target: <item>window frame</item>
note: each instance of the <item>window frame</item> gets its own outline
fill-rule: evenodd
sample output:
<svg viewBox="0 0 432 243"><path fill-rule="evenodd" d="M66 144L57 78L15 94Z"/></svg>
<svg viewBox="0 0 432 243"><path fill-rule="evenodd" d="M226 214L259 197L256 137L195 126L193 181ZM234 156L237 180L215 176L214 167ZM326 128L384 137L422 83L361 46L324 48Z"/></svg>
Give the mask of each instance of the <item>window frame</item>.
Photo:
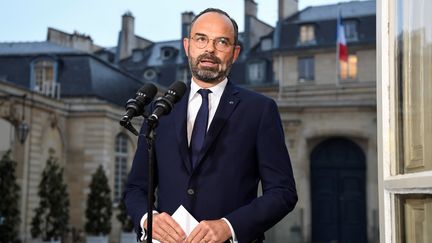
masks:
<svg viewBox="0 0 432 243"><path fill-rule="evenodd" d="M297 68L298 78L298 82L303 83L314 82L315 80L315 57L313 56L299 56L297 59ZM307 70L311 69L312 69L310 73L311 73L311 78L307 75L306 74L309 72L305 71L306 72L303 76L301 70L302 70L301 65L301 61L311 60L312 62L312 66L311 68L307 68ZM307 67L310 66L309 64Z"/></svg>
<svg viewBox="0 0 432 243"><path fill-rule="evenodd" d="M115 137L114 146L114 179L113 188L114 186L113 195L113 202L118 203L121 199L124 188L125 180L127 176L128 169L129 153L129 140L128 136L124 133L120 133ZM125 146L120 149L119 150L119 146ZM123 166L125 170L123 172ZM126 144L121 144L124 142ZM125 149L125 151L122 150Z"/></svg>
<svg viewBox="0 0 432 243"><path fill-rule="evenodd" d="M401 242L401 216L401 198L407 195L422 194L432 195L432 171L426 171L411 173L401 174L399 166L400 162L403 157L399 155L400 144L400 127L398 115L398 91L398 84L394 70L396 70L395 45L394 37L396 36L395 29L395 25L397 20L394 14L396 9L397 0L386 0L382 1L377 1L377 9L376 13L377 25L377 104L378 162L378 172L380 236L380 242Z"/></svg>

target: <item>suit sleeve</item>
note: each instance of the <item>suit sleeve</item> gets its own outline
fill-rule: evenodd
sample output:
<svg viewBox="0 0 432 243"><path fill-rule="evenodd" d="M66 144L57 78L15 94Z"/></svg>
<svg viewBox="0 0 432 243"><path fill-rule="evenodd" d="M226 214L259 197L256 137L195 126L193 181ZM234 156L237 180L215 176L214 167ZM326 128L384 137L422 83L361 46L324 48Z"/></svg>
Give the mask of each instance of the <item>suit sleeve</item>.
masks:
<svg viewBox="0 0 432 243"><path fill-rule="evenodd" d="M262 183L263 195L250 202L250 203L234 211L226 216L233 227L239 242L251 242L273 226L294 209L298 199L289 155L286 147L283 129L277 106L272 99L265 107L263 112L256 114L261 114L259 128L257 132L256 151L261 183Z"/></svg>
<svg viewBox="0 0 432 243"><path fill-rule="evenodd" d="M135 231L140 235L141 231L140 221L144 214L147 213L147 207L148 203L147 199L148 193L148 147L146 139L145 134L147 127L145 121L139 133L137 148L136 151L126 185L123 197L124 202L128 213L131 217L133 221L135 227ZM155 184L157 184L157 181L155 177Z"/></svg>

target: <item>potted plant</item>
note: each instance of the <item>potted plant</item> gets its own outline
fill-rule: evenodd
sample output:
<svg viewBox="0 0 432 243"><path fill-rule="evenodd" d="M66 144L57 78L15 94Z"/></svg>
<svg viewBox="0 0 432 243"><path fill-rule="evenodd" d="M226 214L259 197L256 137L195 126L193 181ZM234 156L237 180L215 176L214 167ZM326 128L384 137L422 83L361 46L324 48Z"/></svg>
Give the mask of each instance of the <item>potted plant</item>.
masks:
<svg viewBox="0 0 432 243"><path fill-rule="evenodd" d="M33 238L40 238L44 241L54 242L52 241L60 242L67 232L68 231L69 209L69 202L66 183L63 180L63 169L58 165L57 158L54 157L54 149L49 149L49 157L40 182L38 193L40 199L38 207L35 210L35 214L31 223L31 233Z"/></svg>
<svg viewBox="0 0 432 243"><path fill-rule="evenodd" d="M14 242L18 241L18 231L17 227L20 222L18 204L19 206L19 187L16 181L16 176L15 172L16 168L16 162L10 158L10 149L2 157L0 161L0 193L1 197L0 202L0 242Z"/></svg>
<svg viewBox="0 0 432 243"><path fill-rule="evenodd" d="M137 242L136 235L133 231L134 227L133 223L129 215L127 214L125 205L123 201L124 200L121 200L118 206L119 214L118 212L117 218L121 224L122 226L122 230L120 240L121 243L133 243Z"/></svg>
<svg viewBox="0 0 432 243"><path fill-rule="evenodd" d="M86 239L88 243L96 243L108 242L108 237L106 236L110 233L111 229L112 203L110 195L110 190L108 180L102 167L103 166L99 166L96 172L93 174L91 182L89 186L90 188L90 192L87 198L87 207L85 212L86 218L85 230L87 234Z"/></svg>

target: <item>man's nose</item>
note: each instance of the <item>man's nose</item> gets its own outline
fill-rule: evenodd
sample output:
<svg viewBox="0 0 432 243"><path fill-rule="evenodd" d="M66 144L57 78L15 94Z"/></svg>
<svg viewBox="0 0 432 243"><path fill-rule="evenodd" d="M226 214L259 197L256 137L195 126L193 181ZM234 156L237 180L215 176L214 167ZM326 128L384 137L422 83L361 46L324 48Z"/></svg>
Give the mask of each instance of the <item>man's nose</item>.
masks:
<svg viewBox="0 0 432 243"><path fill-rule="evenodd" d="M210 39L209 40L209 41L206 47L205 46L205 51L210 53L214 53L215 49L215 44L214 40Z"/></svg>

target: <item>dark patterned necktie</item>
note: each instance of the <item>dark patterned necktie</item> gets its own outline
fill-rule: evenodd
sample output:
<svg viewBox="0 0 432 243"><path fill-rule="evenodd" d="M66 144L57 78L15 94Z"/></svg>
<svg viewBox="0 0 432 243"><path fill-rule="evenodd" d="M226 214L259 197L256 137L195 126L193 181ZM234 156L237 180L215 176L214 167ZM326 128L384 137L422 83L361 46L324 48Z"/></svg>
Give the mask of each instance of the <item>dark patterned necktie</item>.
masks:
<svg viewBox="0 0 432 243"><path fill-rule="evenodd" d="M209 104L208 95L212 91L208 89L201 89L197 91L202 97L202 102L198 112L195 120L194 125L192 132L190 144L190 156L191 160L192 168L195 168L199 154L202 148L204 141L206 135L208 122L209 112Z"/></svg>

